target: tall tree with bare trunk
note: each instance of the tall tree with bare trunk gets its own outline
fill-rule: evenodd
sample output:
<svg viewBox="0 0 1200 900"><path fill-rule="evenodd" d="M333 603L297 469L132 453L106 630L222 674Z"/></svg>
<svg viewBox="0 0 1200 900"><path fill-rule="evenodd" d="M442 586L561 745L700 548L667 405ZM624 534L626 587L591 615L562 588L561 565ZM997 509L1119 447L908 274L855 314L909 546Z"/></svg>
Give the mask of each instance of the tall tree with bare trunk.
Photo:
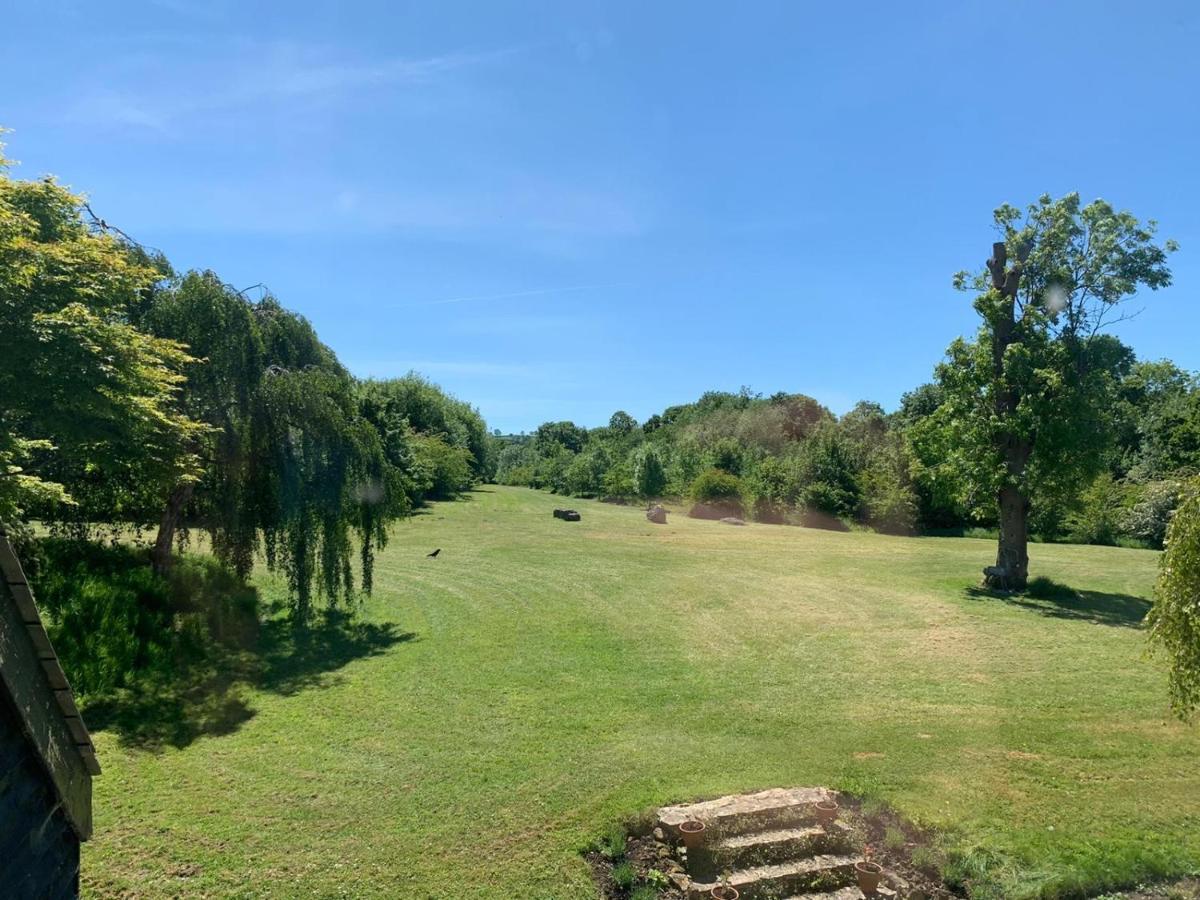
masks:
<svg viewBox="0 0 1200 900"><path fill-rule="evenodd" d="M1143 287L1157 289L1171 284L1166 255L1177 248L1172 241L1156 242L1154 221L1143 222L1099 199L1083 207L1076 193L1056 200L1046 195L1023 211L1007 204L994 211L994 223L999 235L984 268L977 273L959 272L954 286L978 293L973 305L983 321L974 341L956 339L936 373L944 394L941 406L915 429L913 437L930 479L948 484L964 506L1000 525L996 563L984 570L984 584L998 590L1023 590L1027 585L1030 511L1033 503L1071 495L1098 472L1112 437L1107 407L1113 400L1115 361L1122 358L1121 347L1104 329L1129 315L1124 305Z"/></svg>

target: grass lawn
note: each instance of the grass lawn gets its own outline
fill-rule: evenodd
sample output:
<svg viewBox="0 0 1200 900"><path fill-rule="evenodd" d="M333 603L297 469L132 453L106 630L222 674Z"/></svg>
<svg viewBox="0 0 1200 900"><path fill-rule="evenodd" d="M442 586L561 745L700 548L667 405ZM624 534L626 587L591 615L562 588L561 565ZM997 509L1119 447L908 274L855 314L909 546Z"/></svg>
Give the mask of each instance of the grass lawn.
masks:
<svg viewBox="0 0 1200 900"><path fill-rule="evenodd" d="M592 898L596 895L579 851L611 822L659 804L762 787L823 784L878 796L917 821L946 830L945 840L1004 881L1006 897L1121 884L1200 869L1200 730L1169 719L1162 667L1146 657L1141 619L1159 558L1150 551L1058 545L1034 545L1031 570L1084 593L1078 601L1016 603L971 594L995 545L971 539L895 537L760 525L739 528L674 516L666 527L649 524L640 510L573 500L584 521L565 524L550 515L563 499L522 489L488 488L401 524L377 562L375 595L364 604L362 639L313 649L292 670L243 689L244 716L180 746L152 752L129 746L111 731L95 735L104 772L95 782L96 836L84 847L83 876L88 895L469 898Z"/></svg>

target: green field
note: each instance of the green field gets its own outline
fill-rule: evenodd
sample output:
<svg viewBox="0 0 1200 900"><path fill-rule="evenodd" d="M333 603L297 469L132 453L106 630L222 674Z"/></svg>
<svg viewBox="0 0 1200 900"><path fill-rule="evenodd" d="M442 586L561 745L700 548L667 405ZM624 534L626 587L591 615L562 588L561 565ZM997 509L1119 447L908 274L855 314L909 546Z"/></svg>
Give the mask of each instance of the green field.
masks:
<svg viewBox="0 0 1200 900"><path fill-rule="evenodd" d="M489 487L400 524L376 568L376 590L360 617L376 627L322 649L241 691L248 710L212 733L156 752L136 748L107 731L96 736L104 773L95 783L96 835L83 854L85 894L102 895L588 898L596 896L579 850L611 822L661 803L761 787L824 784L876 795L991 865L1010 895L1130 882L1200 868L1200 731L1169 719L1163 670L1146 656L1141 627L1158 560L1153 552L1085 546L1033 545L1031 571L1081 592L1074 600L1015 602L970 592L995 549L988 541L831 532L779 526L732 527L673 515L667 527L648 524L639 509L573 500L584 520L574 525L550 517L559 498L522 489Z"/></svg>

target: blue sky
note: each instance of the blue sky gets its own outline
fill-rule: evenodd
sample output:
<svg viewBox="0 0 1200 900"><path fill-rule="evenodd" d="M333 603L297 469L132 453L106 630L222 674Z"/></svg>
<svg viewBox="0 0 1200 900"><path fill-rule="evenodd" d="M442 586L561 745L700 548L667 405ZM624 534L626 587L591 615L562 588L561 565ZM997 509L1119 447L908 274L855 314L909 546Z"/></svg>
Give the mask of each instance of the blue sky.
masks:
<svg viewBox="0 0 1200 900"><path fill-rule="evenodd" d="M52 173L89 194L98 213L185 268L212 268L236 286L265 282L288 307L301 311L356 374L386 376L417 369L481 408L489 423L508 432L562 417L597 426L619 407L640 418L711 388L804 391L842 412L863 397L894 407L901 393L926 379L952 337L975 329L969 298L949 287L953 271L982 264L990 245L992 207L1075 190L1159 221L1161 234L1179 240L1174 287L1134 301L1144 312L1117 330L1141 355L1200 369L1200 65L1200 6L1190 2L676 3L243 2L216 0L99 2L6 3L0 40L5 69L0 116L20 177Z"/></svg>

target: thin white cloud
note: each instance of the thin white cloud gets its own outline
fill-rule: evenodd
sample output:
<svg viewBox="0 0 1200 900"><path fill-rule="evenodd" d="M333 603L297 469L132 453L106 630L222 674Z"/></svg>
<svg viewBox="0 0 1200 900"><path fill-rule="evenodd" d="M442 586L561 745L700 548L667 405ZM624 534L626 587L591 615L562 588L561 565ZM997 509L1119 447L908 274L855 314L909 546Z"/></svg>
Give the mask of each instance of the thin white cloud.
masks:
<svg viewBox="0 0 1200 900"><path fill-rule="evenodd" d="M491 301L583 291L597 290L618 287L629 286L629 282L614 282L616 283L589 284L558 287L552 287L497 294L453 297L429 301L421 305L440 305L479 301Z"/></svg>
<svg viewBox="0 0 1200 900"><path fill-rule="evenodd" d="M111 86L122 81L110 72L110 85L101 90L87 91L67 109L66 118L74 124L133 126L163 132L173 125L201 115L287 103L336 99L354 92L389 87L426 87L457 71L495 63L522 51L522 46L479 52L462 51L424 57L395 57L380 59L330 59L318 48L285 43L239 45L233 55L223 54L163 72L160 59L142 54L129 54L124 88Z"/></svg>

